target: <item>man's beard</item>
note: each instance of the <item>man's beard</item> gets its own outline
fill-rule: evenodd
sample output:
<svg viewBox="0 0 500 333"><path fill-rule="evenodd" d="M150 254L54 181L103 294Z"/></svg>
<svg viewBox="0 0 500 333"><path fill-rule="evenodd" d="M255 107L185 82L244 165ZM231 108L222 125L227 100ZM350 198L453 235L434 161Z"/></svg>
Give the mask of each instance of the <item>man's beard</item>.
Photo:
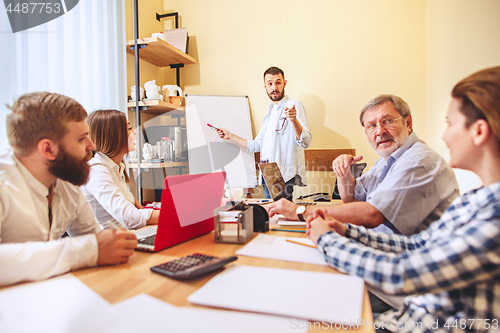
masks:
<svg viewBox="0 0 500 333"><path fill-rule="evenodd" d="M277 91L273 91L270 93L268 93L269 98L273 101L280 101L284 96L285 92L284 90L280 93ZM271 95L276 92L277 92L278 92L278 95Z"/></svg>
<svg viewBox="0 0 500 333"><path fill-rule="evenodd" d="M57 177L61 179L69 182L77 186L84 185L87 181L89 175L90 167L87 162L91 157L91 153L82 159L78 159L67 152L61 144L59 147L59 152L55 159L49 162L48 170L52 174Z"/></svg>

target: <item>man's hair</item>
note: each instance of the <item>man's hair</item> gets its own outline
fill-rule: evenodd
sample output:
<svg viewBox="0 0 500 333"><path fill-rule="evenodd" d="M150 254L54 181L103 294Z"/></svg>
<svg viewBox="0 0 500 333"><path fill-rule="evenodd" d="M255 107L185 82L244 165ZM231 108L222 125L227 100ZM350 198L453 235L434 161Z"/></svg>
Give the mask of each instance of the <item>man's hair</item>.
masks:
<svg viewBox="0 0 500 333"><path fill-rule="evenodd" d="M22 95L14 102L12 106L7 106L12 112L6 116L7 135L9 144L15 153L19 155L26 156L30 155L42 139L48 139L58 143L69 131L66 124L71 121L79 122L84 120L87 114L84 108L77 102L73 99L66 96L54 93L44 92L35 92Z"/></svg>
<svg viewBox="0 0 500 333"><path fill-rule="evenodd" d="M285 78L283 70L280 69L280 68L273 66L272 66L265 71L263 77L265 81L265 76L269 74L272 75L276 75L281 74L284 80L284 78Z"/></svg>
<svg viewBox="0 0 500 333"><path fill-rule="evenodd" d="M452 97L462 100L461 112L466 118L466 126L468 128L472 124L479 119L483 119L487 121L498 142L500 143L500 66L481 70L463 79L455 85L451 93Z"/></svg>
<svg viewBox="0 0 500 333"><path fill-rule="evenodd" d="M125 114L117 110L108 109L110 110L98 110L90 113L87 119L87 123L89 127L89 136L96 147L95 150L100 152L111 158L121 153L124 149L128 149L128 141L127 120Z"/></svg>
<svg viewBox="0 0 500 333"><path fill-rule="evenodd" d="M392 102L396 110L405 118L409 115L411 115L410 107L403 99L397 96L390 94L381 94L371 100L365 105L361 111L359 119L362 126L364 127L364 120L363 120L365 112L387 102Z"/></svg>

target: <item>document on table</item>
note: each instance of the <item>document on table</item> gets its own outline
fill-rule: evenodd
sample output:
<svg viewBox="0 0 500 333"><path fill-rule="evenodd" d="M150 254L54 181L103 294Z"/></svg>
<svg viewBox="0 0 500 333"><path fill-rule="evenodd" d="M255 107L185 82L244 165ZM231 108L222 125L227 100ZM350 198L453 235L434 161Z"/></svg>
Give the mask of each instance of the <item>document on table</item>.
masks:
<svg viewBox="0 0 500 333"><path fill-rule="evenodd" d="M233 265L210 280L202 287L188 297L188 301L195 304L238 310L273 314L306 320L321 321L343 324L354 325L361 320L364 282L361 278L333 273L312 272L238 265Z"/></svg>
<svg viewBox="0 0 500 333"><path fill-rule="evenodd" d="M260 234L245 246L237 251L236 255L248 256L262 258L314 264L327 266L327 264L322 254L317 249L289 242L287 242L287 239L302 243L304 244L313 245L312 241L306 238L285 237Z"/></svg>
<svg viewBox="0 0 500 333"><path fill-rule="evenodd" d="M226 333L239 332L247 333L260 332L292 332L305 333L307 327L295 324L288 318L268 315L209 309L199 309L174 306L145 294L141 294L112 305L70 273L62 276L43 281L18 285L0 290L0 332L48 332L53 333L82 332L100 332L133 333L146 331L157 332L187 332Z"/></svg>
<svg viewBox="0 0 500 333"><path fill-rule="evenodd" d="M27 283L0 290L0 332L49 332L53 333L80 332L89 332L88 327L90 323L99 322L106 318L105 314L110 312L112 305L71 274L67 274L62 276L39 282Z"/></svg>
<svg viewBox="0 0 500 333"><path fill-rule="evenodd" d="M260 332L271 333L290 332L303 333L307 332L307 325L299 326L296 320L294 325L293 319L269 315L210 309L204 309L188 307L178 307L167 303L145 294L140 294L112 306L114 315L107 318L114 318L102 327L96 327L95 331L104 332L129 333L144 332L170 332L197 333L201 332L208 333L249 333Z"/></svg>

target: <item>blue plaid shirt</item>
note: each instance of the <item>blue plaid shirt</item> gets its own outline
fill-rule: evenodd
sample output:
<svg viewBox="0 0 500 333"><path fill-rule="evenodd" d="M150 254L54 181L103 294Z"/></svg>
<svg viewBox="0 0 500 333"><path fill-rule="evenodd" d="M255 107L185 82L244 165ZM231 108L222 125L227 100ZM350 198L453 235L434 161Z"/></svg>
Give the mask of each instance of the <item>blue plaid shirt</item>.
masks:
<svg viewBox="0 0 500 333"><path fill-rule="evenodd" d="M374 324L392 331L408 332L465 331L500 331L500 222L500 182L489 186L471 191L456 199L437 221L433 222L428 229L412 236L391 235L368 230L363 227L347 224L346 238L332 232L327 232L320 237L318 244L319 251L324 254L329 265L342 272L363 278L367 284L388 294L397 295L414 295L406 298L401 309L389 311L379 316Z"/></svg>

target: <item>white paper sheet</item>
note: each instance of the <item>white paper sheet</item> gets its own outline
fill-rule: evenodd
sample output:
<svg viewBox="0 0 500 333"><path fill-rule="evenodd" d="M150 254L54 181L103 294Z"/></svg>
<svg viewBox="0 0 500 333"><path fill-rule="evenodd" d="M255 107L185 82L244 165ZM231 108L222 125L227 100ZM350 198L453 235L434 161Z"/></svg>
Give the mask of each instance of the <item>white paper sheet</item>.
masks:
<svg viewBox="0 0 500 333"><path fill-rule="evenodd" d="M68 274L40 282L28 283L0 290L0 332L48 332L52 333L87 332L88 324L92 322L98 322L106 318L106 313L110 311L111 305L100 296L71 274Z"/></svg>
<svg viewBox="0 0 500 333"><path fill-rule="evenodd" d="M357 277L331 273L300 271L285 269L233 265L213 278L202 287L188 297L188 301L196 304L247 311L273 314L315 321L321 321L353 325L361 320L364 285L363 280Z"/></svg>
<svg viewBox="0 0 500 333"><path fill-rule="evenodd" d="M235 332L242 333L267 332L271 333L280 332L306 332L306 329L298 329L292 319L274 316L230 311L180 307L172 305L145 294L140 294L114 305L113 310L116 314L110 317L114 318L107 326L101 327L99 331L122 333L153 332L216 333L231 333Z"/></svg>
<svg viewBox="0 0 500 333"><path fill-rule="evenodd" d="M288 242L287 239L306 244L313 245L313 244L310 240L306 238L272 236L270 235L260 234L245 246L237 251L236 255L248 256L269 259L281 260L304 263L316 264L326 266L327 264L323 256L317 249Z"/></svg>

